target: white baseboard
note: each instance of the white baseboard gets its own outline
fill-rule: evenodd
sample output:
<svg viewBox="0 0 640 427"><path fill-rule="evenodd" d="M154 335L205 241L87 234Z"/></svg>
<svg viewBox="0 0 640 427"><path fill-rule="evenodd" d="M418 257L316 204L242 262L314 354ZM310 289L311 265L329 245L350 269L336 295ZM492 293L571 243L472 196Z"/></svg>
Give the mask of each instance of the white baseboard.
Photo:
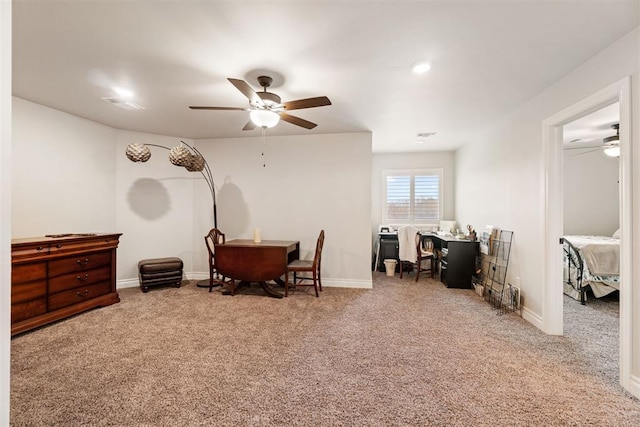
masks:
<svg viewBox="0 0 640 427"><path fill-rule="evenodd" d="M633 375L631 375L628 384L624 384L625 387L629 393L630 393L637 398L640 398L640 377Z"/></svg>
<svg viewBox="0 0 640 427"><path fill-rule="evenodd" d="M116 289L121 289L128 288L139 287L139 279L137 278L134 278L130 279L122 279L117 281L116 285Z"/></svg>
<svg viewBox="0 0 640 427"><path fill-rule="evenodd" d="M209 279L209 273L207 272L192 272L186 274L188 280L195 280L199 281L202 280Z"/></svg>
<svg viewBox="0 0 640 427"><path fill-rule="evenodd" d="M373 289L373 283L371 279L367 280L338 279L327 279L323 278L322 283L323 287L351 288Z"/></svg>
<svg viewBox="0 0 640 427"><path fill-rule="evenodd" d="M329 279L323 278L322 283L323 287L353 288L372 289L373 287L373 283L371 279L365 280L341 279ZM117 289L131 288L139 286L139 281L137 277L135 278L117 280ZM186 279L191 280L203 280L209 278L209 274L204 272L192 272L188 273L185 273Z"/></svg>
<svg viewBox="0 0 640 427"><path fill-rule="evenodd" d="M536 313L530 310L526 307L522 307L522 318L526 320L542 331L544 331L543 326L543 319Z"/></svg>

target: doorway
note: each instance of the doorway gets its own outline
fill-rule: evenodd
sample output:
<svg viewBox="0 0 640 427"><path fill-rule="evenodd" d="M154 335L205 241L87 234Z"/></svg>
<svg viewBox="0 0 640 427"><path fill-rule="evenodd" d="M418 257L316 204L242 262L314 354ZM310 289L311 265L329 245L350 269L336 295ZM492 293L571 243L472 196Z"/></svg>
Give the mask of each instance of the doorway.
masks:
<svg viewBox="0 0 640 427"><path fill-rule="evenodd" d="M619 158L616 154L619 148L616 130L619 124L620 104L617 102L573 121L563 126L563 157L562 161L563 209L563 257L571 256L576 263L572 265L568 258L563 260L563 335L571 342L577 357L576 363L583 363L601 375L613 385L619 384L619 277L616 273L619 269L619 239L615 238L619 229L620 212L619 185ZM578 289L580 284L584 290L585 304L581 304L583 295ZM600 258L594 259L585 255L598 253ZM585 271L580 275L579 266ZM603 274L605 268L608 274Z"/></svg>
<svg viewBox="0 0 640 427"><path fill-rule="evenodd" d="M562 245L561 245L563 212L562 139L564 125L619 101L620 133L620 213L621 242L620 253L620 381L622 386L635 395L640 395L640 389L632 381L631 370L633 337L631 333L632 316L631 309L632 246L631 241L632 211L632 195L631 191L632 165L629 136L631 123L630 100L630 78L626 77L589 97L550 117L543 122L543 141L545 184L545 215L544 219L545 239L545 275L543 309L543 330L548 334L563 335Z"/></svg>

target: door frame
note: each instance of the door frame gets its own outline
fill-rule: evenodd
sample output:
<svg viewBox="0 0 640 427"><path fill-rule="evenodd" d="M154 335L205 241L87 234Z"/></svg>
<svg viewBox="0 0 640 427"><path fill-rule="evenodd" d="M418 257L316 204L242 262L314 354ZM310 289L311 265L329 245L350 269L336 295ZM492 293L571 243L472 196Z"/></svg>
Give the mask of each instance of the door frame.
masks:
<svg viewBox="0 0 640 427"><path fill-rule="evenodd" d="M621 153L619 163L619 180L621 245L620 274L620 384L636 397L640 397L640 385L631 373L633 348L635 343L632 333L632 294L633 224L632 161L631 130L631 78L627 76L592 95L557 113L543 121L544 194L545 206L543 230L545 231L545 274L543 306L543 329L547 334L562 335L563 329L562 247L559 240L562 236L563 224L563 163L562 142L563 126L568 123L616 102L620 103L620 125L619 129Z"/></svg>

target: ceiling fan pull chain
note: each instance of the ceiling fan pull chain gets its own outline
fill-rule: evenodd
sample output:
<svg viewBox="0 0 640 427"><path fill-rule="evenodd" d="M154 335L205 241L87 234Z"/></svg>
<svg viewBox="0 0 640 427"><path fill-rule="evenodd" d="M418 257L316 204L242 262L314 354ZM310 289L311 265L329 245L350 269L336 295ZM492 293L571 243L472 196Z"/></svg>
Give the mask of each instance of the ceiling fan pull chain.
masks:
<svg viewBox="0 0 640 427"><path fill-rule="evenodd" d="M266 128L262 127L261 129L262 137L262 153L261 153L263 164L263 168L265 168L266 167L265 156L264 156L266 144L265 134L266 132Z"/></svg>

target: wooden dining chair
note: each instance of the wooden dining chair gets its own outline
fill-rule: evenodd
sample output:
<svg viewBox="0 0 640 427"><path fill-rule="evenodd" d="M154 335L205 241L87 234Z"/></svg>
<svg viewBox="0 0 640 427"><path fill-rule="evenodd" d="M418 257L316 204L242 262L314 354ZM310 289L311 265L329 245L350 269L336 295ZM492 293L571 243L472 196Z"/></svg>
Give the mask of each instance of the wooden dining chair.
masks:
<svg viewBox="0 0 640 427"><path fill-rule="evenodd" d="M429 272L432 279L435 278L436 268L436 256L434 246L432 239L423 237L419 232L416 236L416 246L418 255L417 262L418 264L416 276L416 281L418 281L419 272ZM430 261L427 267L422 267L422 261Z"/></svg>
<svg viewBox="0 0 640 427"><path fill-rule="evenodd" d="M316 297L319 297L318 290L322 291L321 274L321 258L325 234L324 230L321 230L317 242L313 260L295 260L288 264L285 274L285 297L288 297L289 277L289 273L293 273L293 286L314 286ZM307 275L302 276L298 276L298 273L307 273Z"/></svg>
<svg viewBox="0 0 640 427"><path fill-rule="evenodd" d="M402 261L402 264L406 263L412 266L416 271L416 276L415 281L418 282L420 272L429 272L432 279L435 277L436 262L434 252L434 247L431 239L424 239L420 232L416 232L414 240L415 244L415 261L412 262L408 261ZM404 265L401 264L400 273L400 278L404 277L403 276ZM422 261L428 261L428 265L424 266Z"/></svg>
<svg viewBox="0 0 640 427"><path fill-rule="evenodd" d="M220 281L220 277L215 265L215 245L225 243L225 234L216 228L212 228L204 238L205 240L209 255L209 271L210 275L209 282L209 292L211 292L214 286L221 286L225 284L224 275Z"/></svg>

